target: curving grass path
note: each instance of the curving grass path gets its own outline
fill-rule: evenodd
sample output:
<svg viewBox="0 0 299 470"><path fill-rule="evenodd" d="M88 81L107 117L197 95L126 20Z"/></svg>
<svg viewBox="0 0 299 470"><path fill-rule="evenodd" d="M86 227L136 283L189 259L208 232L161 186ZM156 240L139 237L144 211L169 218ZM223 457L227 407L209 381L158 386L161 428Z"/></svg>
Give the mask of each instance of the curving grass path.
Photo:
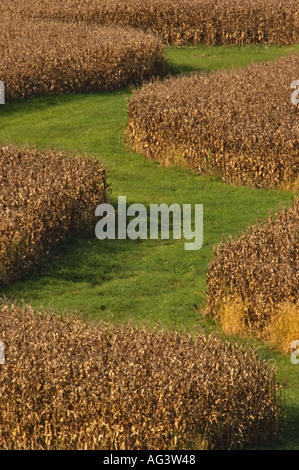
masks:
<svg viewBox="0 0 299 470"><path fill-rule="evenodd" d="M127 90L89 95L72 95L57 97L42 97L31 100L17 101L0 107L0 142L22 145L34 145L40 149L57 148L74 152L85 152L105 163L109 170L109 181L112 186L112 203L117 205L117 196L127 196L127 204L178 203L202 203L204 207L204 244L200 251L184 251L184 241L139 240L101 241L95 238L76 240L56 252L52 259L45 262L36 275L8 287L0 287L0 295L24 300L39 308L48 308L74 312L88 320L96 321L100 319L118 322L132 321L150 325L160 323L165 327L174 327L179 330L212 332L216 329L212 322L202 317L199 310L204 306L207 266L213 256L212 249L222 238L232 234L239 234L249 225L256 223L260 217L267 217L269 212L292 204L294 195L286 192L251 189L226 185L216 178L200 177L194 173L176 168L164 168L127 149L124 140L124 131L126 124L126 101L132 91ZM288 377L288 388L283 389L287 419L282 441L274 444L272 448L299 448L296 436L299 432L299 367L290 363L290 358L270 350L266 346L258 344L260 355L277 363L279 376L283 384ZM236 66L252 61L251 48L198 47L184 49L184 53L191 61L195 50L198 56L194 70L204 69L207 55L215 55L214 68L230 66L232 54ZM171 48L165 52L173 68L184 70L184 61L181 48ZM264 59L285 53L294 48L258 48Z"/></svg>

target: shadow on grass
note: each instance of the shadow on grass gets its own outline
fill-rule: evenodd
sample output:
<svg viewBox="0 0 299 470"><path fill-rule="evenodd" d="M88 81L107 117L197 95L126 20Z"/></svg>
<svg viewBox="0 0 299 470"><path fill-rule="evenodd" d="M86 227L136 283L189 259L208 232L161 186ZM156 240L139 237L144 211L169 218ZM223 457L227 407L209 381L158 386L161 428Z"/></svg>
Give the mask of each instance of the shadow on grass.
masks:
<svg viewBox="0 0 299 470"><path fill-rule="evenodd" d="M8 101L4 105L0 106L0 116L7 117L28 115L28 113L33 113L42 111L46 111L48 112L51 107L61 106L63 104L72 104L77 101L81 103L83 99L88 100L93 97L108 97L111 95L118 96L131 94L130 93L133 87L128 87L124 88L120 88L115 90L111 90L86 93L71 93L52 95L47 94L30 97L16 99Z"/></svg>
<svg viewBox="0 0 299 470"><path fill-rule="evenodd" d="M144 205L147 211L147 232L148 238L144 240L137 238L135 241L129 238L123 239L117 239L117 226L118 220L117 216L118 204L111 201L110 204L114 207L116 224L116 239L109 239L99 240L92 231L85 236L76 238L70 235L67 241L62 241L52 249L50 254L42 259L31 272L27 274L14 283L7 285L0 284L0 296L4 296L11 297L11 294L18 291L18 287L22 284L30 283L43 278L59 280L61 281L86 283L93 287L108 281L115 277L115 273L120 278L125 271L127 266L124 262L139 245L146 242L149 237L150 215L150 209L149 205ZM173 240L173 219L170 215L169 224L169 240ZM158 218L158 230L159 238L156 243L160 243L161 227L161 217ZM133 217L127 217L126 229L130 220L134 219L138 213ZM135 202L130 201L126 201L127 208ZM95 217L95 226L100 219ZM169 241L162 239L162 243Z"/></svg>

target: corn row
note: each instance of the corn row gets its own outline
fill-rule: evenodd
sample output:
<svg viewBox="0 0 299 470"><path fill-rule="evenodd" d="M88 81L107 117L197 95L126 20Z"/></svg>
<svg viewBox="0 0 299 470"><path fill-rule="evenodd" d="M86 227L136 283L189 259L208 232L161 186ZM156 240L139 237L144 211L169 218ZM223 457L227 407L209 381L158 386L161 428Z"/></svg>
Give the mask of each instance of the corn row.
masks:
<svg viewBox="0 0 299 470"><path fill-rule="evenodd" d="M0 79L4 82L6 90L6 100L33 96L41 94L85 93L116 89L125 86L137 85L153 76L157 76L164 73L165 66L163 56L163 46L161 40L152 35L131 28L113 27L103 27L95 25L71 24L48 20L25 20L17 15L13 16L5 14L1 19L0 30Z"/></svg>
<svg viewBox="0 0 299 470"><path fill-rule="evenodd" d="M297 0L200 0L144 0L82 0L53 0L41 3L37 0L27 0L26 4L20 0L8 0L3 7L4 11L10 10L13 14L18 13L24 16L36 18L52 18L70 22L84 22L88 24L116 25L129 26L158 34L165 43L171 44L200 43L211 45L228 44L264 43L277 44L293 44L299 41L299 13Z"/></svg>
<svg viewBox="0 0 299 470"><path fill-rule="evenodd" d="M175 164L194 169L200 174L216 175L231 184L273 188L278 187L295 190L299 188L299 108L291 102L291 83L298 77L299 63L299 53L277 59L277 60L235 69L210 73L188 75L147 84L135 92L128 105L128 120L127 135L132 148L144 154L150 159L157 159L164 164Z"/></svg>
<svg viewBox="0 0 299 470"><path fill-rule="evenodd" d="M74 450L93 449L123 450L140 449L169 450L177 448L190 448L196 441L199 448L229 448L263 442L276 436L279 419L278 405L275 390L276 385L275 370L267 363L258 359L254 350L223 342L217 337L200 335L193 339L188 335L156 329L138 328L128 324L119 326L104 324L90 325L70 316L62 316L48 312L37 313L28 305L16 305L3 302L0 306L0 339L5 345L5 364L0 366L0 448L15 450L46 449Z"/></svg>

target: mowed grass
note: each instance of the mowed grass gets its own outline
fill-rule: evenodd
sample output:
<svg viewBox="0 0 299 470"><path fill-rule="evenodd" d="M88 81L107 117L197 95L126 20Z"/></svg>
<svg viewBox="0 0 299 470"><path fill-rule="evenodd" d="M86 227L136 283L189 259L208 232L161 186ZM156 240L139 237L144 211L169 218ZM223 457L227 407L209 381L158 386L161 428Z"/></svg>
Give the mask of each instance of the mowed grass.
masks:
<svg viewBox="0 0 299 470"><path fill-rule="evenodd" d="M165 51L165 55L170 67L172 74L186 73L196 71L213 71L217 69L227 69L235 67L240 67L269 60L273 60L280 56L295 52L299 50L299 44L292 46L260 45L247 44L238 47L233 45L219 46L209 47L204 45L168 47Z"/></svg>
<svg viewBox="0 0 299 470"><path fill-rule="evenodd" d="M72 241L60 249L41 266L38 273L11 286L0 288L0 294L10 298L23 299L39 309L44 308L75 313L87 320L95 321L102 320L120 322L132 321L138 324L159 325L195 333L200 330L207 332L216 331L213 322L203 318L201 312L205 299L207 265L213 258L213 247L230 234L239 234L250 225L257 223L260 217L266 218L269 213L292 204L295 195L285 192L233 187L215 178L201 177L192 172L172 167L165 168L133 152L127 146L123 135L127 120L127 100L132 91L127 89L113 92L88 95L71 95L56 97L41 97L30 100L12 102L0 107L0 142L22 145L33 145L40 149L55 148L76 152L87 152L91 157L99 159L108 166L112 202L116 208L118 196L126 196L127 204L142 203L148 208L153 203L203 204L204 209L203 246L199 251L184 251L184 240L108 240L100 241L95 237ZM264 357L276 361L282 381L288 376L288 387L285 392L285 400L287 417L284 441L275 443L275 448L298 448L297 437L299 433L299 367L290 363L290 358L260 346L260 354ZM184 54L191 57L195 50L205 55L197 59L194 70L204 69L207 55L216 55L214 68L230 67L233 55L235 65L246 65L246 48L222 47L213 48L199 46L185 49ZM167 49L167 55L175 66L179 65L182 48ZM273 48L264 47L263 59L273 58ZM278 55L292 50L285 48L275 48ZM248 52L248 62L252 62L252 54ZM212 62L206 67L212 70Z"/></svg>

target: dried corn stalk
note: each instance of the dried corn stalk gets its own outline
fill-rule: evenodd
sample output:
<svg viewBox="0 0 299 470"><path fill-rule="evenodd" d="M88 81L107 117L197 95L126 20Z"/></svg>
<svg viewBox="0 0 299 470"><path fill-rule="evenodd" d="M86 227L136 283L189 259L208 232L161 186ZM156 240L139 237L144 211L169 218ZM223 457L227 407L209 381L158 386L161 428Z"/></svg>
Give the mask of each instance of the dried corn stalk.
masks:
<svg viewBox="0 0 299 470"><path fill-rule="evenodd" d="M28 305L12 305L3 302L0 306L0 340L5 344L5 364L0 365L0 448L13 449L56 449L69 450L88 449L130 449L169 450L176 447L188 449L193 443L206 441L210 447L227 449L261 442L276 437L279 416L275 389L276 385L275 370L257 357L253 350L223 342L219 338L200 335L193 339L189 336L157 329L138 328L128 325L89 325L76 318L46 313L37 313Z"/></svg>

